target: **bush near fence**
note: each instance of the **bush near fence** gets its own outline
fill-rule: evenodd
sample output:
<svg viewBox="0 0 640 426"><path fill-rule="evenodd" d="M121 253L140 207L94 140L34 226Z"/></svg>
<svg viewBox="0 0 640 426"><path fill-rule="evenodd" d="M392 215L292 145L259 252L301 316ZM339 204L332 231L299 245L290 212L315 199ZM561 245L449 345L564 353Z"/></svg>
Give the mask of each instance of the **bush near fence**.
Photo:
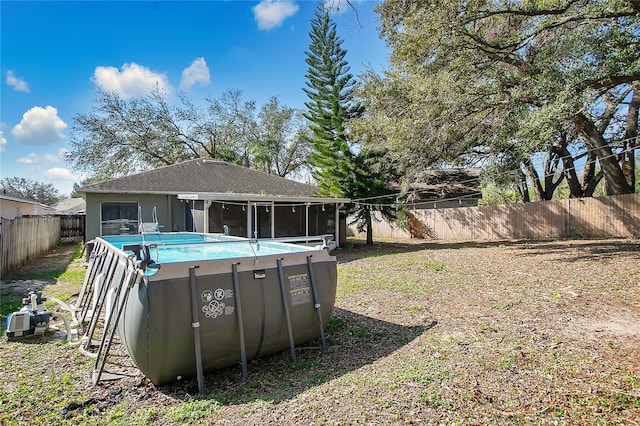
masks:
<svg viewBox="0 0 640 426"><path fill-rule="evenodd" d="M380 215L376 213L377 220L373 223L373 238L415 238L449 240L484 240L493 241L523 239L538 240L572 238L619 238L640 237L640 193L613 196L560 200L491 206L417 210L409 210L408 229L402 229L379 219ZM367 235L351 228L351 235L363 237Z"/></svg>

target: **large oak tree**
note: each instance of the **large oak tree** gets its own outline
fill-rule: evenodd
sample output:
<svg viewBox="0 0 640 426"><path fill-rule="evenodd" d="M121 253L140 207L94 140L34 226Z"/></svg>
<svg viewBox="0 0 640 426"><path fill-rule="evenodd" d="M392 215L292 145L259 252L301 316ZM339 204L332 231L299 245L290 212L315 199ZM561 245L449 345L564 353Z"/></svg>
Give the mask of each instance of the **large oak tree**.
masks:
<svg viewBox="0 0 640 426"><path fill-rule="evenodd" d="M529 176L535 198L548 199L562 180L566 178L572 196L589 196L601 178L605 179L607 193L616 194L634 192L634 148L638 148L638 107L640 103L640 17L637 1L572 0L486 1L386 0L378 7L382 33L392 51L390 69L382 75L367 74L362 92L366 112L359 126L371 145L383 145L394 154L392 160L407 165L434 165L459 161L468 163L489 158L503 170ZM545 167L533 167L532 154L546 153ZM581 182L574 164L580 157L587 157Z"/></svg>

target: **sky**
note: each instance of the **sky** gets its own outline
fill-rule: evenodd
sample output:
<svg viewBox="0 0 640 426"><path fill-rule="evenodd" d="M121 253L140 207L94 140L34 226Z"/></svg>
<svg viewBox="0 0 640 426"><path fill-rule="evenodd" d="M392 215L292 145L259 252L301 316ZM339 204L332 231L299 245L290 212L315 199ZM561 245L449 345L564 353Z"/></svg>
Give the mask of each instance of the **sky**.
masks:
<svg viewBox="0 0 640 426"><path fill-rule="evenodd" d="M2 1L0 5L0 70L3 78L0 87L0 178L22 177L53 185L63 195L70 195L74 184L86 178L64 161L63 155L70 147L69 140L74 124L73 117L81 113L88 113L97 88L114 91L124 98L143 96L156 83L173 97L182 91L196 104L202 103L207 96L217 97L229 90L242 90L245 98L255 100L261 105L274 95L286 106L302 109L307 98L303 91L307 68L304 51L308 49L310 24L318 3L314 0L251 0L151 1ZM370 69L379 73L387 67L388 49L378 35L379 25L374 9L379 0L351 0L357 14L342 0L330 0L338 7L331 15L347 53L346 58L355 76Z"/></svg>

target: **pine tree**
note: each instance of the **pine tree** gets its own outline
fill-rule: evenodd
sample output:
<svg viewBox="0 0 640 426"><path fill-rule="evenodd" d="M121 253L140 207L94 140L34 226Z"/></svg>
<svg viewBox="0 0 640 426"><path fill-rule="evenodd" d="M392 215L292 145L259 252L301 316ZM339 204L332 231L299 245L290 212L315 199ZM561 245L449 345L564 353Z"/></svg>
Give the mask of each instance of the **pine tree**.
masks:
<svg viewBox="0 0 640 426"><path fill-rule="evenodd" d="M353 96L356 83L346 59L347 52L342 46L342 40L337 36L336 25L330 18L324 3L320 2L311 23L309 51L305 52L308 66L306 87L304 90L310 100L305 103L307 110L304 115L310 122L311 137L309 139L313 147L309 162L314 169L312 174L319 187L318 195L349 198L353 199L368 198L388 193L384 180L385 173L372 171L371 164L377 156L367 150L354 153L347 128L348 120L359 117L363 111L362 104ZM367 228L367 244L372 244L371 212L373 203L352 203L345 213L353 215L359 230ZM394 219L393 210L388 207L382 211L386 219Z"/></svg>
<svg viewBox="0 0 640 426"><path fill-rule="evenodd" d="M335 23L331 21L328 13L321 1L311 22L310 42L309 49L306 53L306 62L309 66L307 73L307 88L303 89L311 101L305 103L307 111L304 115L312 123L310 127L312 134L310 141L314 147L309 162L314 168L313 175L319 186L319 195L341 197L346 196L339 182L348 176L354 156L350 149L345 129L345 121L360 115L362 111L361 105L352 98L355 82L345 57L347 52L342 47L342 41L337 35Z"/></svg>

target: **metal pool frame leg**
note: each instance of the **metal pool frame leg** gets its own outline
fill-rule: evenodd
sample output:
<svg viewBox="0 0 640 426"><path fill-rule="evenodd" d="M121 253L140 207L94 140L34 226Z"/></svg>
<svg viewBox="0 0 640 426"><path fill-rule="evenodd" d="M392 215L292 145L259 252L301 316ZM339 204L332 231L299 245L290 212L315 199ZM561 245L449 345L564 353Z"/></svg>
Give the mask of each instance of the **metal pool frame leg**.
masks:
<svg viewBox="0 0 640 426"><path fill-rule="evenodd" d="M309 280L312 292L314 302L314 306L317 314L318 323L320 331L322 349L322 353L326 351L326 341L324 332L324 328L322 320L321 311L321 305L319 301L316 288L312 262L310 254L307 258L307 263L309 275Z"/></svg>
<svg viewBox="0 0 640 426"><path fill-rule="evenodd" d="M235 309L238 326L239 334L241 358L243 382L248 379L248 372L247 361L244 332L243 317L241 307L241 302L239 288L237 263L233 263L232 266L233 290L234 291Z"/></svg>
<svg viewBox="0 0 640 426"><path fill-rule="evenodd" d="M283 270L282 262L282 258L277 259L277 266L282 299L284 313L291 354L292 360L294 362L296 362L295 346L291 324L291 320L290 316L289 307L287 301Z"/></svg>
<svg viewBox="0 0 640 426"><path fill-rule="evenodd" d="M192 327L194 331L194 342L196 363L198 387L200 395L205 393L203 368L202 363L202 359L199 324L199 315L197 302L195 269L199 268L199 266L189 267L190 286L192 315Z"/></svg>

